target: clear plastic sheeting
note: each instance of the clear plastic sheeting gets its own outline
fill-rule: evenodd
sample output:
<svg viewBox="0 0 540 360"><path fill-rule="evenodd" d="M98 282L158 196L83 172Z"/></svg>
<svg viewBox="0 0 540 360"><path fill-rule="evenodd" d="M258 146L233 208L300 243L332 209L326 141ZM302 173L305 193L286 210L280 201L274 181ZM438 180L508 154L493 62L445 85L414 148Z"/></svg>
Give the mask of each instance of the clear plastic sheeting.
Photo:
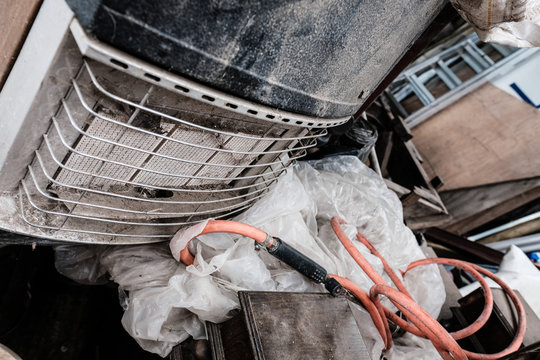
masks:
<svg viewBox="0 0 540 360"><path fill-rule="evenodd" d="M473 26L479 37L482 41L496 43L507 46L518 47L536 47L540 46L540 0L525 0L517 1L495 0L451 0L451 2L460 15Z"/></svg>
<svg viewBox="0 0 540 360"><path fill-rule="evenodd" d="M108 281L106 275L107 271L100 265L99 256L105 248L88 245L67 244L65 245L59 245L55 247L55 267L59 273L80 283L91 285L94 284L103 284Z"/></svg>
<svg viewBox="0 0 540 360"><path fill-rule="evenodd" d="M191 335L197 339L205 337L203 321L221 322L231 317L239 305L236 292L240 290L323 292L325 288L311 282L264 251L257 250L252 240L235 235L218 233L201 236L189 245L195 257L195 263L188 267L175 261L165 245L111 247L98 256L100 264L128 295L127 308L121 323L144 349L165 356L170 352L173 346ZM340 216L351 224L343 228L353 240L357 228L373 243L394 269L403 271L410 262L425 257L419 247L413 234L403 223L401 203L394 193L388 189L381 178L356 158L352 156L330 158L308 163L300 163L281 177L275 187L251 208L233 219L258 227L274 236L279 237L326 268L328 272L348 277L367 291L373 284L346 251L332 231L329 220L334 216ZM445 299L444 287L437 266L432 265L411 270L405 278L405 284L418 303L436 317ZM438 359L437 353L428 340L406 335L396 341L395 347L384 355L389 359ZM357 320L374 359L380 358L382 342L366 312L358 307ZM382 275L383 267L379 260L357 241L352 240L366 258Z"/></svg>
<svg viewBox="0 0 540 360"><path fill-rule="evenodd" d="M378 137L378 133L375 127L366 120L360 118L356 120L352 126L344 135L350 142L358 147L358 153L357 157L364 162L371 150L375 144Z"/></svg>

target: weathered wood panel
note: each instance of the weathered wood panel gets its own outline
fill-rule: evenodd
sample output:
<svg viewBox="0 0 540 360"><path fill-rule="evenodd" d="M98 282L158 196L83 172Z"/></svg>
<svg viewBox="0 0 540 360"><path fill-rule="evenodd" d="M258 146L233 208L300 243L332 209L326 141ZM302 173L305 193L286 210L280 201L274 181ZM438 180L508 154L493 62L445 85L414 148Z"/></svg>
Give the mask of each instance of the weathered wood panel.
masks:
<svg viewBox="0 0 540 360"><path fill-rule="evenodd" d="M29 30L31 24L43 0L0 0L0 91L4 83L24 41Z"/></svg>
<svg viewBox="0 0 540 360"><path fill-rule="evenodd" d="M445 230L461 235L515 209L540 197L540 178L534 178L534 179L515 181L492 185L444 192L440 194L443 201L452 217L452 222L445 226Z"/></svg>
<svg viewBox="0 0 540 360"><path fill-rule="evenodd" d="M414 142L428 166L432 166L435 173L441 177L444 183L442 190L449 190L540 176L540 110L508 94L489 82L474 92L463 98L413 129Z"/></svg>

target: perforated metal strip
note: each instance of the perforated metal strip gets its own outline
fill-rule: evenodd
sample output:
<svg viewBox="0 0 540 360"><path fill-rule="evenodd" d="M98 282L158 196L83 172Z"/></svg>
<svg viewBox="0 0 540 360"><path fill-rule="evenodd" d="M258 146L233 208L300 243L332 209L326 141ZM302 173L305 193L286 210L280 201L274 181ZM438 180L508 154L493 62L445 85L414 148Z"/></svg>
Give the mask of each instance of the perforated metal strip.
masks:
<svg viewBox="0 0 540 360"><path fill-rule="evenodd" d="M302 127L319 128L338 126L348 121L350 117L328 119L305 116L275 109L237 98L194 82L156 67L91 38L87 36L77 20L73 20L70 29L83 55L102 63L110 65L137 78L156 83L165 88L182 94L196 100L205 102L221 108L262 120L276 123L289 124Z"/></svg>

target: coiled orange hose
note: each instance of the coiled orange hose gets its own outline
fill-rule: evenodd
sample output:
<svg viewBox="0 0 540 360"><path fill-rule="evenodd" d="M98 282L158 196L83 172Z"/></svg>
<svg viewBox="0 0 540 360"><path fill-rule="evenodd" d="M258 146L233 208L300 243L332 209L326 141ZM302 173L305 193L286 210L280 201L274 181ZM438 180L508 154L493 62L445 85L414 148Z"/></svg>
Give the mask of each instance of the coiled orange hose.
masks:
<svg viewBox="0 0 540 360"><path fill-rule="evenodd" d="M337 237L349 253L375 284L370 290L370 298L375 304L381 315L382 311L392 321L403 329L416 335L430 339L444 359L469 359L496 360L517 350L523 341L526 328L526 321L524 309L516 295L505 283L492 273L476 265L466 262L453 259L436 258L424 259L411 263L403 274L418 266L430 264L441 264L454 265L470 273L480 284L484 291L485 301L485 306L481 314L476 321L464 329L451 333L446 332L439 323L417 304L406 290L403 284L382 256L361 234L357 232L357 239L367 247L373 255L377 256L382 262L385 270L399 291L390 287L367 261L354 245L341 228L341 224L348 224L345 220L334 216L330 222ZM461 339L472 335L485 324L490 317L493 305L493 297L490 289L481 274L489 277L497 283L509 296L515 307L518 314L518 324L517 331L513 340L507 348L496 354L480 354L461 349L455 340ZM411 323L406 322L388 309L384 308L378 299L379 294L386 296L399 309L405 314ZM342 283L345 288L354 293L346 286L350 285ZM379 329L382 339L386 336ZM442 337L441 328L445 332Z"/></svg>
<svg viewBox="0 0 540 360"><path fill-rule="evenodd" d="M329 274L356 297L366 308L385 345L385 349L389 349L392 345L392 339L387 318L403 329L415 335L429 339L437 350L444 360L465 360L469 359L490 360L498 359L519 349L524 337L526 326L525 311L516 294L505 283L492 273L474 264L454 259L436 258L418 260L410 264L402 276L405 276L408 271L419 266L431 264L442 264L456 266L471 274L480 284L484 291L485 305L481 314L472 324L465 328L455 332L449 333L428 313L417 304L407 290L403 283L390 266L373 245L361 234L357 233L356 237L358 241L368 248L370 252L381 260L385 271L398 289L392 288L375 270L357 249L342 229L340 225L348 223L339 217L333 217L331 221L332 228L341 243L357 263L374 283L368 294L348 278ZM479 354L462 349L456 341L472 335L484 325L490 317L493 306L493 296L490 289L482 275L489 277L497 283L507 293L514 305L518 316L518 324L516 333L512 342L507 348L495 354ZM222 220L209 221L201 233L197 235L219 232L233 233L249 237L260 243L272 244L273 239L263 231L252 226L238 222ZM380 300L379 295L387 297L406 317L408 321L404 320L389 309L383 306ZM186 245L181 251L180 258L187 265L193 264L194 260Z"/></svg>

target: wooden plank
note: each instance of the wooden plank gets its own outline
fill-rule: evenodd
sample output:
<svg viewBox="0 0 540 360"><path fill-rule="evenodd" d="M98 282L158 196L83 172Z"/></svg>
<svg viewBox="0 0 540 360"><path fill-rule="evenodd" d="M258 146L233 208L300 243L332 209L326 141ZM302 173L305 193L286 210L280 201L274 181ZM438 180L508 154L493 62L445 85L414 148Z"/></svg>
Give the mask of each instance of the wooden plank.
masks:
<svg viewBox="0 0 540 360"><path fill-rule="evenodd" d="M500 202L484 210L477 212L470 216L453 223L445 228L447 231L459 234L464 234L501 216L540 197L540 186L537 186L513 197Z"/></svg>
<svg viewBox="0 0 540 360"><path fill-rule="evenodd" d="M505 201L533 188L540 186L540 177L530 179L515 181L470 188L460 189L449 191L444 191L439 194L445 204L448 211L456 221L460 220Z"/></svg>
<svg viewBox="0 0 540 360"><path fill-rule="evenodd" d="M424 188L418 187L415 186L413 190L413 191L417 193L423 198L427 200L432 202L435 205L439 205L441 201L440 197L435 195L436 193Z"/></svg>
<svg viewBox="0 0 540 360"><path fill-rule="evenodd" d="M409 207L415 204L421 199L420 195L416 192L412 192L407 195L405 195L401 201L404 209Z"/></svg>
<svg viewBox="0 0 540 360"><path fill-rule="evenodd" d="M420 217L412 218L406 218L405 221L406 225L412 230L419 230L424 229L430 227L442 227L448 225L451 221L451 217L446 214L440 214L436 215L429 215Z"/></svg>
<svg viewBox="0 0 540 360"><path fill-rule="evenodd" d="M404 220L409 229L416 230L424 229L428 227L440 227L448 225L452 220L450 216L446 214L443 208L424 198L423 199L419 192L412 192L405 188L386 179L384 179L389 189L395 192L402 202Z"/></svg>
<svg viewBox="0 0 540 360"><path fill-rule="evenodd" d="M540 178L532 178L534 179L523 180L471 188L448 191L444 191L440 193L441 198L453 219L452 224L469 217L473 217L475 214L495 206L505 201L521 194L540 185Z"/></svg>
<svg viewBox="0 0 540 360"><path fill-rule="evenodd" d="M392 139L393 137L391 132L384 132L380 134L376 144L377 148L377 152L380 156L381 160L380 161L380 165L382 177L387 177L389 176L387 168L393 146L393 142Z"/></svg>
<svg viewBox="0 0 540 360"><path fill-rule="evenodd" d="M0 91L6 79L20 50L37 12L41 4L42 0L0 0L0 7L0 40Z"/></svg>
<svg viewBox="0 0 540 360"><path fill-rule="evenodd" d="M446 224L449 218L445 209L436 195L435 191L432 192L422 188L414 187L413 192L402 199L403 209L403 213L406 224L412 229L417 230L426 227L441 226ZM441 217L436 215L444 215Z"/></svg>
<svg viewBox="0 0 540 360"><path fill-rule="evenodd" d="M381 96L381 102L390 120L392 127L395 132L403 141L407 141L409 140L414 136L409 128L405 123L403 118L399 115L395 116L391 108L391 102L393 97L392 97L387 90L385 96Z"/></svg>
<svg viewBox="0 0 540 360"><path fill-rule="evenodd" d="M433 168L435 173L445 180L443 190L464 188L534 177L540 175L540 125L540 111L491 84L487 83L474 92L458 101L413 129L415 144L425 159Z"/></svg>
<svg viewBox="0 0 540 360"><path fill-rule="evenodd" d="M431 183L430 178L421 163L423 160L418 151L415 145L410 141L406 141L408 142L404 142L405 147L408 151L420 175L423 179L425 183L425 187L428 189L424 192L430 192L432 196L433 202L436 203L439 208L441 213L447 214L447 210L438 193L432 186ZM415 192L418 187L415 186Z"/></svg>
<svg viewBox="0 0 540 360"><path fill-rule="evenodd" d="M408 194L412 192L408 189L392 181L385 178L386 179L383 179L387 187L391 190L395 192L398 196L400 198L403 196Z"/></svg>
<svg viewBox="0 0 540 360"><path fill-rule="evenodd" d="M430 192L424 189L419 192L417 190L421 189L416 187L414 193L408 189L387 179L383 179L389 189L395 192L402 202L404 219L407 226L413 230L423 229L429 227L438 227L445 226L451 222L451 217L444 212L445 211L442 207L438 206L439 202L435 201L435 205L432 201L437 198ZM422 197L422 195L427 195L428 200Z"/></svg>
<svg viewBox="0 0 540 360"><path fill-rule="evenodd" d="M513 227L508 229L479 240L477 242L484 244L493 243L495 242L519 237L535 233L540 231L540 219L536 219L525 223L517 225Z"/></svg>
<svg viewBox="0 0 540 360"><path fill-rule="evenodd" d="M475 257L483 263L498 265L500 264L504 255L503 253L497 250L489 248L484 245L468 240L467 239L438 228L427 228L424 233L425 238L430 242L440 244L455 251Z"/></svg>

